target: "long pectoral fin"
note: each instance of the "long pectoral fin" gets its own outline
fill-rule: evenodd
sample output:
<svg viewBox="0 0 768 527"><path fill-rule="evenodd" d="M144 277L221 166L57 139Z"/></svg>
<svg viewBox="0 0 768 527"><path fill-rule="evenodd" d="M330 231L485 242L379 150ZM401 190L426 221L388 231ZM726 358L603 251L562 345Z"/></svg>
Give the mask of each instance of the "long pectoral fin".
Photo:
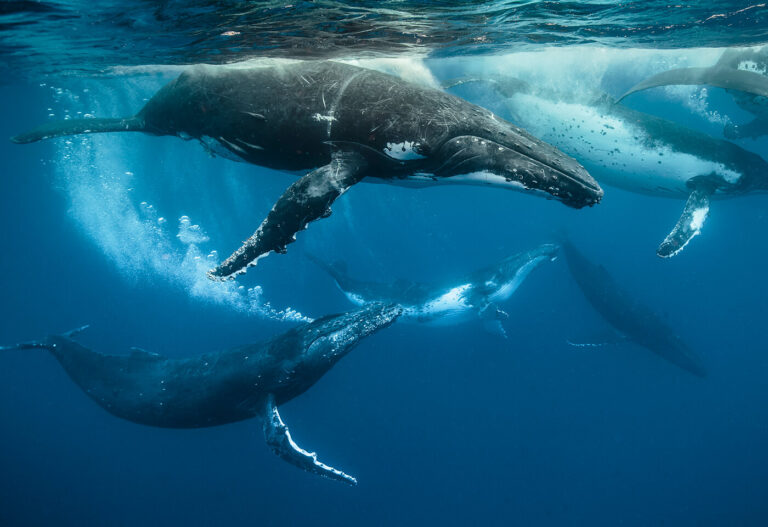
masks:
<svg viewBox="0 0 768 527"><path fill-rule="evenodd" d="M273 452L284 460L308 472L352 485L358 484L356 478L318 461L316 454L302 449L292 439L288 428L283 422L276 407L273 395L269 395L266 402L264 423L263 427L266 441Z"/></svg>
<svg viewBox="0 0 768 527"><path fill-rule="evenodd" d="M720 67L713 67L709 68L683 68L670 70L654 75L632 87L618 99L617 103L632 93L655 87L674 85L708 85L728 89L732 89L762 96L768 96L768 78L756 72Z"/></svg>
<svg viewBox="0 0 768 527"><path fill-rule="evenodd" d="M494 320L486 319L482 321L484 330L490 334L506 339L509 338L500 320Z"/></svg>
<svg viewBox="0 0 768 527"><path fill-rule="evenodd" d="M236 251L220 265L208 273L209 278L216 280L223 280L245 271L248 266L254 265L257 259L271 252L285 253L287 245L295 240L296 233L306 228L310 222L330 215L330 205L350 187L360 181L364 176L367 164L360 154L352 152L340 152L335 154L330 163L309 173L291 185L279 199L255 233Z"/></svg>
<svg viewBox="0 0 768 527"><path fill-rule="evenodd" d="M501 322L508 319L509 315L496 304L492 302L488 302L479 309L478 314L479 318L482 320L484 329L489 333L506 339L508 336Z"/></svg>
<svg viewBox="0 0 768 527"><path fill-rule="evenodd" d="M663 258L675 256L689 243L692 238L699 234L704 223L709 213L710 203L710 198L714 190L712 186L704 185L694 189L687 200L685 207L676 225L657 249L657 255Z"/></svg>
<svg viewBox="0 0 768 527"><path fill-rule="evenodd" d="M614 331L608 331L581 338L578 340L570 339L566 339L567 344L575 348L600 348L627 342L627 337L624 335Z"/></svg>

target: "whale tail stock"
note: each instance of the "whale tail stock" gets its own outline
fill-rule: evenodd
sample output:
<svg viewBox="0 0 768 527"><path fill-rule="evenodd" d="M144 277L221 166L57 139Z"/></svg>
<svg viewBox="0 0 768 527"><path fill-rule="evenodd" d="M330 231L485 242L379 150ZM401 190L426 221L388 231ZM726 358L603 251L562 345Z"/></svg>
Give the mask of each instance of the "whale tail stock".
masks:
<svg viewBox="0 0 768 527"><path fill-rule="evenodd" d="M103 118L75 119L51 122L35 128L25 133L12 137L11 141L18 144L25 144L56 137L94 133L131 131L145 131L146 127L143 119L139 117L130 117L128 118Z"/></svg>
<svg viewBox="0 0 768 527"><path fill-rule="evenodd" d="M41 341L29 341L7 346L0 346L0 351L8 351L34 349L53 349L54 344L45 340ZM89 328L89 325L86 325L79 327L61 334L60 336L66 338L71 338Z"/></svg>

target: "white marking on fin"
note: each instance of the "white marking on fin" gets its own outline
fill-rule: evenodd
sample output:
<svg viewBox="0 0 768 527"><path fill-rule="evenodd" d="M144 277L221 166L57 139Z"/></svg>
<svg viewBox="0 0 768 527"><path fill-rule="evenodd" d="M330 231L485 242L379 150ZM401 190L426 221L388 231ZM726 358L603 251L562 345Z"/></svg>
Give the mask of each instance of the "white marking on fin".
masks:
<svg viewBox="0 0 768 527"><path fill-rule="evenodd" d="M321 462L317 458L316 453L307 451L298 446L293 440L289 430L282 420L275 404L274 397L271 393L267 399L264 426L265 439L273 452L284 460L306 471L325 477L353 485L357 484L356 478Z"/></svg>

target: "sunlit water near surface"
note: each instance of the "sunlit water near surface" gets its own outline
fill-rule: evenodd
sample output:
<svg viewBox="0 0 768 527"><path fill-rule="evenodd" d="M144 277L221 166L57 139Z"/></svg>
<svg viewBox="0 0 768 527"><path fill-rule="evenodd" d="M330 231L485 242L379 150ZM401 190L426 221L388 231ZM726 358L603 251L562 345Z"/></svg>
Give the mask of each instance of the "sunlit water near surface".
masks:
<svg viewBox="0 0 768 527"><path fill-rule="evenodd" d="M562 259L542 264L504 305L507 339L485 332L480 322L444 327L397 324L364 342L304 395L280 409L297 442L360 479L352 489L302 472L269 453L257 420L208 429L172 430L144 427L113 418L80 392L53 359L42 351L4 352L0 358L0 525L607 525L765 525L768 520L768 421L766 321L766 196L758 194L714 201L701 235L673 259L661 260L653 252L681 213L685 201L635 193L604 184L605 198L594 208L575 210L533 196L490 188L450 186L415 189L369 184L356 185L333 205L333 214L301 233L285 255L270 255L237 281L211 282L204 274L251 234L295 176L210 155L195 141L128 133L77 136L22 146L1 142L3 241L1 344L37 338L90 323L79 341L98 351L121 353L134 346L178 357L264 340L307 320L353 308L327 274L305 258L309 253L329 262L344 261L350 274L365 280L443 282L567 234L591 260L604 265L622 287L665 319L707 365L708 377L697 379L629 341L578 349L567 342L610 340L611 329L585 300ZM17 1L0 4L1 137L10 137L49 120L133 115L155 92L189 65L202 62L250 67L299 59L338 59L433 87L459 77L512 76L541 91L507 97L480 82L456 86L449 91L520 125L577 158L599 181L608 171L558 132L564 121L587 128L604 117L593 104L595 93L617 98L638 81L671 68L712 66L727 47L756 48L768 41L768 10L764 4L743 2L436 2L263 2ZM622 104L724 140L723 126L753 119L726 90L704 86L669 86L634 94ZM651 170L626 159L644 149L615 127L594 136L620 150L628 177L644 178ZM768 138L734 140L744 149L768 159ZM657 165L677 168L668 152Z"/></svg>

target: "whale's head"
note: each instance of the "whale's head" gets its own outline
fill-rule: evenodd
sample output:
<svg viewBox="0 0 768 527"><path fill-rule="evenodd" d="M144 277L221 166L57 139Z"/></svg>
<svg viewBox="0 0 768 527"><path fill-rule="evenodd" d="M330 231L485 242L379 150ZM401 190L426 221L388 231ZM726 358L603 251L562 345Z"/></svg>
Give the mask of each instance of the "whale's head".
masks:
<svg viewBox="0 0 768 527"><path fill-rule="evenodd" d="M521 252L507 257L498 264L497 269L501 277L514 277L522 273L526 274L539 265L548 261L555 261L559 251L559 246L551 243L546 243L526 251Z"/></svg>
<svg viewBox="0 0 768 527"><path fill-rule="evenodd" d="M286 391L282 394L293 398L310 387L363 339L392 324L402 312L400 307L373 302L358 310L336 315L325 316L309 324L296 328L283 337L272 343L270 352L278 361L276 365L280 378L275 381Z"/></svg>
<svg viewBox="0 0 768 527"><path fill-rule="evenodd" d="M448 182L501 187L535 193L551 199L556 199L573 208L580 208L598 203L604 194L599 185L579 163L559 150L519 129L510 129L506 131L489 134L492 138L470 135L454 137L443 143L434 156L439 165L434 171L434 176Z"/></svg>

